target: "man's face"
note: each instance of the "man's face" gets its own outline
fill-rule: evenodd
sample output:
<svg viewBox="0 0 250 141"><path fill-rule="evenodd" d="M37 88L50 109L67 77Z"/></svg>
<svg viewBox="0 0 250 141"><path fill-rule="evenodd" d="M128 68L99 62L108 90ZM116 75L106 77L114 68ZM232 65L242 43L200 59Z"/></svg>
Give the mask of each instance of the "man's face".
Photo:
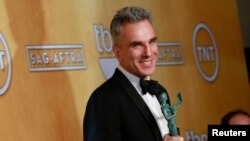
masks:
<svg viewBox="0 0 250 141"><path fill-rule="evenodd" d="M129 72L139 77L144 78L151 75L155 72L155 67L157 59L158 51L157 42L157 38L155 34L154 30L151 24L146 20L142 20L144 21L133 23L127 23L123 24L122 29L121 35L118 39L117 45L118 46L113 48L120 65Z"/></svg>

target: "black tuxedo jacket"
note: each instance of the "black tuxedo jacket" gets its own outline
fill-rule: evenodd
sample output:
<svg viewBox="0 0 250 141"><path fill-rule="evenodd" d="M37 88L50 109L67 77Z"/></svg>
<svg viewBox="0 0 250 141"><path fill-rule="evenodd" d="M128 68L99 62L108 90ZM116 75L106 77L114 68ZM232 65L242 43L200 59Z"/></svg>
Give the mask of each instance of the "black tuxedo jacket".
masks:
<svg viewBox="0 0 250 141"><path fill-rule="evenodd" d="M134 87L120 70L116 69L114 75L108 80L94 91L90 97L86 108L83 127L84 133L84 141L162 141L161 133L153 116L146 104L138 93ZM160 87L159 94L166 90L161 86ZM170 104L170 101L167 102Z"/></svg>

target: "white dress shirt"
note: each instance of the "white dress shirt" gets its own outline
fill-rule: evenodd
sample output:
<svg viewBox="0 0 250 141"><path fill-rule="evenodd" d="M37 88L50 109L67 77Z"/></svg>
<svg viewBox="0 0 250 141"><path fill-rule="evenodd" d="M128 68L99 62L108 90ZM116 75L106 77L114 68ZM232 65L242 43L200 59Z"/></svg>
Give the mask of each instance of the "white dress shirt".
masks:
<svg viewBox="0 0 250 141"><path fill-rule="evenodd" d="M152 95L148 93L144 94L142 94L142 90L140 86L140 78L133 75L127 71L119 65L118 64L118 69L124 74L136 89L140 95L143 99L145 103L146 103L154 117L160 130L162 137L164 137L164 135L169 133L169 129L167 125L168 123L168 122L165 118L161 110L161 108L160 104L155 95Z"/></svg>

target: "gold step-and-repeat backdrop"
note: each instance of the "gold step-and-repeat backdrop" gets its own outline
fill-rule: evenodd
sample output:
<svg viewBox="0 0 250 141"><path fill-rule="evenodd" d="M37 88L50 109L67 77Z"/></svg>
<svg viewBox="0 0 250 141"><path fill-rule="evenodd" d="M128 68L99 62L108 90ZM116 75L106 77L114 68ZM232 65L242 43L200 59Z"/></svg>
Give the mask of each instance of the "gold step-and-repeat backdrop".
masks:
<svg viewBox="0 0 250 141"><path fill-rule="evenodd" d="M227 111L240 108L250 112L250 92L239 22L236 0L221 0L217 1L205 0L126 0L41 0L0 0L0 114L0 139L6 141L83 141L82 124L87 100L94 89L110 77L117 63L112 52L112 41L109 30L109 24L116 11L124 6L141 6L153 13L154 25L159 38L159 60L157 64L157 71L152 77L165 86L169 92L172 103L176 101L176 92L182 92L183 102L177 113L177 123L182 136L187 140L207 140L207 124L220 124L220 119Z"/></svg>

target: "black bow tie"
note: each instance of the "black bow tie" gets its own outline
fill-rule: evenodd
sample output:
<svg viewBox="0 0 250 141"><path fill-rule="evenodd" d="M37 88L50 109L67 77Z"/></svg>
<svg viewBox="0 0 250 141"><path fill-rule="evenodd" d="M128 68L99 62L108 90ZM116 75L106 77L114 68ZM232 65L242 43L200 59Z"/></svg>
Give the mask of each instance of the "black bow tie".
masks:
<svg viewBox="0 0 250 141"><path fill-rule="evenodd" d="M158 92L158 82L153 80L145 80L141 79L140 81L140 85L142 90L142 93L145 94L148 92L152 95L156 95Z"/></svg>

